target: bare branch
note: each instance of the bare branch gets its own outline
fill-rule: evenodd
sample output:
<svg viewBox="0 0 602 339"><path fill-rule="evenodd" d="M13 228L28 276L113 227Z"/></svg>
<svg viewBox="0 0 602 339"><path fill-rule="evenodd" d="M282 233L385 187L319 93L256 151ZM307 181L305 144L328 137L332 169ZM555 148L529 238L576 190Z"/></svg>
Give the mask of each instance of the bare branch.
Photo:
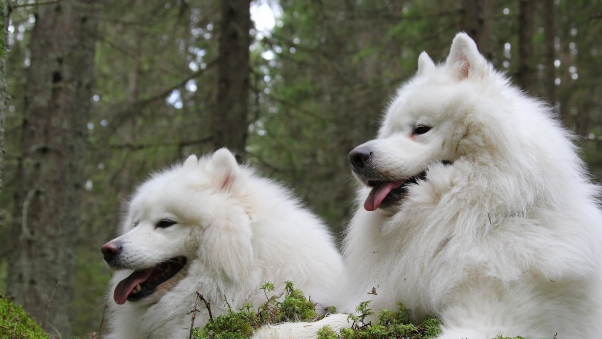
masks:
<svg viewBox="0 0 602 339"><path fill-rule="evenodd" d="M196 290L195 304L193 310L189 313L192 313L191 320L191 324L190 328L189 339L192 339L193 332L195 319L196 317L196 313L199 311L197 307L198 305L198 301L201 300L203 301L208 311L209 315L209 321L213 323L213 318L211 310L210 303L197 291Z"/></svg>

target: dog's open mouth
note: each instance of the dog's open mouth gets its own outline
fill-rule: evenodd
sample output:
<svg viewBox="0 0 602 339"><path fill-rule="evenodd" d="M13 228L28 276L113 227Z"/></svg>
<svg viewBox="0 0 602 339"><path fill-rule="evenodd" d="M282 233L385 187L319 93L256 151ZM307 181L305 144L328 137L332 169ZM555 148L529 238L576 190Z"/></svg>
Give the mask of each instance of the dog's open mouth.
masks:
<svg viewBox="0 0 602 339"><path fill-rule="evenodd" d="M426 170L414 176L406 179L393 181L368 180L366 185L373 187L364 203L364 208L368 211L374 211L379 208L385 208L390 206L404 198L408 191L408 185L417 183L418 180L424 180L426 177Z"/></svg>
<svg viewBox="0 0 602 339"><path fill-rule="evenodd" d="M364 208L368 211L374 211L380 208L387 208L402 200L407 195L410 184L417 184L418 181L422 180L426 180L427 175L426 168L425 170L409 178L389 181L376 179L363 179L366 185L372 189L364 203ZM453 161L443 160L440 163L446 166L452 165Z"/></svg>
<svg viewBox="0 0 602 339"><path fill-rule="evenodd" d="M156 287L172 278L183 268L186 263L186 257L179 256L157 264L150 268L136 271L126 278L118 283L114 291L114 301L118 304L123 304L127 301L137 301L154 293Z"/></svg>

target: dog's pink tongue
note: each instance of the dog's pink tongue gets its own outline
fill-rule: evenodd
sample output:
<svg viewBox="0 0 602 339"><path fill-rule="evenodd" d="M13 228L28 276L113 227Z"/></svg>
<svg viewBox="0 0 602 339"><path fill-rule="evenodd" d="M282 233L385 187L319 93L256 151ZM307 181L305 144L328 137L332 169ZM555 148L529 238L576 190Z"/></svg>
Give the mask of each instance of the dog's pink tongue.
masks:
<svg viewBox="0 0 602 339"><path fill-rule="evenodd" d="M376 210L380 206L382 202L391 191L392 190L397 188L401 186L406 180L399 180L401 181L388 182L383 184L379 186L374 187L369 194L364 204L364 208L368 211L372 211Z"/></svg>
<svg viewBox="0 0 602 339"><path fill-rule="evenodd" d="M149 278L153 269L151 268L144 270L136 271L129 276L125 279L119 282L114 291L114 301L118 304L124 304L127 300L127 298L135 287L136 285L145 281Z"/></svg>

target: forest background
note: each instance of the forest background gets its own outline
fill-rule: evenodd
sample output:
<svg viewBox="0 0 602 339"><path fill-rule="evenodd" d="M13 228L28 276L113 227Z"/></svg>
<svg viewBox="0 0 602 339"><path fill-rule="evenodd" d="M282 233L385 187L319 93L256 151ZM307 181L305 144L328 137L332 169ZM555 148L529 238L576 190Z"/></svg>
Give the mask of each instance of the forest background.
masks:
<svg viewBox="0 0 602 339"><path fill-rule="evenodd" d="M152 173L184 159L189 154L203 154L225 145L236 151L241 160L258 167L263 174L287 184L340 235L353 209L353 184L346 153L375 135L379 118L397 87L415 72L419 53L426 50L435 61L443 61L454 35L461 30L471 34L486 57L528 93L550 103L561 121L572 131L595 180L602 178L602 67L599 61L602 54L602 0L570 0L512 1L474 0L303 0L119 0L2 0L0 8L0 106L2 191L0 197L0 288L34 315L48 332L61 338L99 333L110 272L103 261L99 246L114 237L124 205L133 189Z"/></svg>

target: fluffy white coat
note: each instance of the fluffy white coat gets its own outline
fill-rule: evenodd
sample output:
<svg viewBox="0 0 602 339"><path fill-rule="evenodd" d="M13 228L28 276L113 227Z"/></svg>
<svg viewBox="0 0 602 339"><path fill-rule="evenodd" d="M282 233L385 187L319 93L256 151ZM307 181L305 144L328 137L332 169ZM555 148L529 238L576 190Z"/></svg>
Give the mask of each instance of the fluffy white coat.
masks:
<svg viewBox="0 0 602 339"><path fill-rule="evenodd" d="M248 302L258 305L266 301L260 286L269 281L278 289L283 290L285 281L290 280L315 301L329 305L342 273L342 260L327 229L319 219L308 211L286 190L272 181L257 176L252 169L237 164L233 155L225 148L201 159L191 156L182 164L154 175L139 187L133 196L121 228L121 236L104 245L120 249L114 262L119 266L110 283L107 317L110 330L107 339L188 338L196 290L211 302L213 317L226 312L224 297L235 311ZM158 286L152 295L137 301L126 301L122 306L115 303L113 295L117 284L136 270L142 270L174 257L185 256L188 262L174 277ZM201 302L194 326L203 326L208 320L208 312ZM169 220L176 223L167 227L159 227L161 220Z"/></svg>
<svg viewBox="0 0 602 339"><path fill-rule="evenodd" d="M349 225L344 245L347 286L341 300L345 311L352 313L360 301L371 300L374 311L397 308L396 302L403 302L417 320L429 315L440 317L444 326L440 339L484 339L499 336L522 336L529 339L558 338L602 339L602 275L601 256L602 218L597 199L599 188L591 182L572 142L572 137L553 116L550 108L515 88L480 55L475 44L466 34L459 33L454 40L445 64L435 65L425 52L420 55L418 73L399 89L384 118L377 138L360 146L370 150L369 166L383 178L394 180L406 179L426 169L426 177L409 186L405 198L392 206L369 212L360 207ZM313 331L326 325L336 328L348 326L345 314L332 316L314 324L290 324L264 330L257 335L311 339ZM358 205L362 205L372 188L361 188L358 193ZM428 126L431 130L417 132L417 126ZM378 295L368 294L374 287Z"/></svg>

